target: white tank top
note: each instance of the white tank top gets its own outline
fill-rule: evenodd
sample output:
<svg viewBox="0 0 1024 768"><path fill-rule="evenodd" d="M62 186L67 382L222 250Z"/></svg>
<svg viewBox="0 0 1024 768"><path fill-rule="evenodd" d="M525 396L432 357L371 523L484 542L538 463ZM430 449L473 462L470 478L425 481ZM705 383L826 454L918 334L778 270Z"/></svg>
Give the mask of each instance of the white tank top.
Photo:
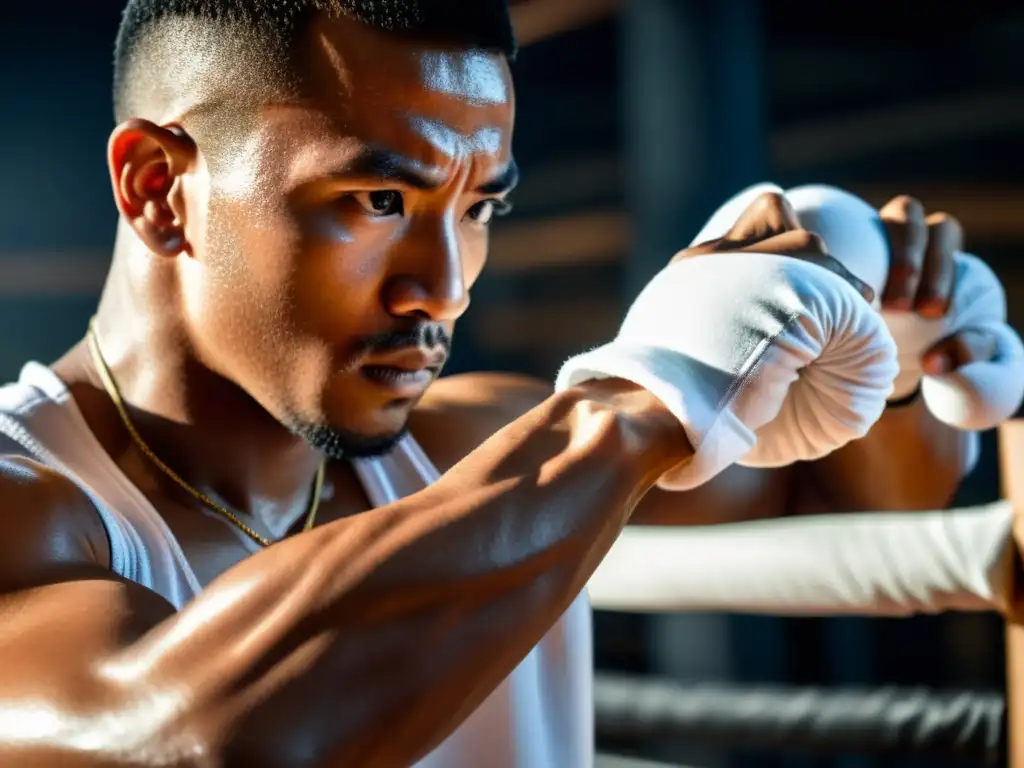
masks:
<svg viewBox="0 0 1024 768"><path fill-rule="evenodd" d="M417 764L416 768L592 768L593 759L591 612L584 592L528 656L474 713L440 747ZM48 367L30 362L22 371L19 382L0 388L0 431L40 462L65 474L87 493L96 508L110 538L112 571L158 593L179 609L202 589L170 529L142 493L132 485L94 437L66 387ZM411 436L403 439L389 455L352 462L371 503L380 507L423 488L438 478L437 470Z"/></svg>

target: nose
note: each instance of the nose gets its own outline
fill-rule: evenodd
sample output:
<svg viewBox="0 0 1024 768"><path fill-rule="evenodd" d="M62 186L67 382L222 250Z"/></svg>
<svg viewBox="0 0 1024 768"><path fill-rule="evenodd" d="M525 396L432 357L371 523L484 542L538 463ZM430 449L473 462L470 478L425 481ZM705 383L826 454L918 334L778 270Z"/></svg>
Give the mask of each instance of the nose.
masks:
<svg viewBox="0 0 1024 768"><path fill-rule="evenodd" d="M400 260L402 269L388 280L384 289L384 303L389 313L398 317L413 317L439 322L454 321L465 312L469 304L469 296L463 273L463 263L459 238L454 226L443 217L444 221L436 222L431 231L422 231L412 238L417 244L408 250L409 256Z"/></svg>

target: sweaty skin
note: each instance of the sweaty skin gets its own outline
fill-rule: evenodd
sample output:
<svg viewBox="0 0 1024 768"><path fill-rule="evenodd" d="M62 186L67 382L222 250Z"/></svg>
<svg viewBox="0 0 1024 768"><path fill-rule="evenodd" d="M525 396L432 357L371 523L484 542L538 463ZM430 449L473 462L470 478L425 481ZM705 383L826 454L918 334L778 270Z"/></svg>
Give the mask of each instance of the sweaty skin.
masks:
<svg viewBox="0 0 1024 768"><path fill-rule="evenodd" d="M322 19L308 40L310 81L301 99L269 100L230 142L209 119L209 105L222 96L200 87L117 126L110 140L109 165L120 218L113 265L97 316L102 346L137 428L157 454L196 488L241 514L260 533L280 539L303 517L320 452L294 433L303 425L326 425L370 440L387 438L406 423L445 476L433 487L388 507L372 510L346 461L331 462L317 527L255 554L236 529L201 506L155 469L130 440L81 343L55 364L99 443L168 523L206 590L179 614L158 595L112 575L106 532L87 498L64 477L12 451L0 466L0 766L141 766L406 766L432 749L513 669L578 594L637 504L662 472L691 455L679 425L648 394L614 380L552 396L541 383L475 374L397 390L370 380L365 366L398 364L364 343L382 334L427 327L451 333L486 258L488 220L515 180L510 148L514 106L508 65L499 57L394 39L350 21ZM690 495L649 493L641 505L648 519L699 522L780 513L804 487L802 469L768 474L739 469Z"/></svg>
<svg viewBox="0 0 1024 768"><path fill-rule="evenodd" d="M318 527L255 554L239 532L163 477L132 443L80 343L55 364L101 446L166 520L207 589L180 613L152 592L112 575L106 532L86 497L59 474L13 452L0 465L0 627L0 764L7 766L188 766L409 765L443 740L513 669L575 599L643 494L664 471L690 456L680 425L648 394L618 381L583 387L550 398L486 440L428 490L371 512L348 463L331 462ZM513 105L508 67L502 58L393 40L352 22L321 20L311 33L311 81L302 99L267 103L238 142L204 154L204 117L153 113L124 122L111 136L109 162L120 222L112 270L97 316L101 345L141 435L189 483L235 510L268 536L287 533L308 504L310 481L322 454L284 426L304 421L375 440L402 428L423 392L380 385L363 373L364 365L418 365L366 348L365 339L426 326L450 331L485 260L489 216L515 180L510 152Z"/></svg>
<svg viewBox="0 0 1024 768"><path fill-rule="evenodd" d="M646 393L614 380L558 395L499 432L429 489L392 505L330 523L277 544L225 572L179 614L157 596L110 573L102 530L86 499L55 473L12 457L3 466L5 514L2 549L3 604L0 758L5 766L409 765L446 736L503 679L569 606L617 535L635 504L657 477L689 454L680 426Z"/></svg>

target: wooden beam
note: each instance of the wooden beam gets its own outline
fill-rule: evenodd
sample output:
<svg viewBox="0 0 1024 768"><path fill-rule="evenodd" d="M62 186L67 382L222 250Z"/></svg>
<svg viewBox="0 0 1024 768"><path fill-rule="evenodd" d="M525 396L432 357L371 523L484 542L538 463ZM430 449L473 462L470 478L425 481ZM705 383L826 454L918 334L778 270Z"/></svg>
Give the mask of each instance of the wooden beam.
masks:
<svg viewBox="0 0 1024 768"><path fill-rule="evenodd" d="M563 159L553 160L542 166L532 167L523 173L519 184L514 193L517 216L524 211L531 215L535 212L545 212L563 207L579 209L594 205L597 200L620 200L626 181L626 176L622 167L624 159L616 153L577 154Z"/></svg>
<svg viewBox="0 0 1024 768"><path fill-rule="evenodd" d="M564 353L579 351L590 345L613 338L620 324L623 312L620 302L610 298L584 301L533 303L517 303L513 305L494 305L477 314L471 327L474 337L493 349L515 352Z"/></svg>
<svg viewBox="0 0 1024 768"><path fill-rule="evenodd" d="M488 268L490 273L522 272L535 269L583 264L615 263L627 253L629 246L629 228L625 213L611 208L550 219L539 219L513 223L497 228L492 232Z"/></svg>
<svg viewBox="0 0 1024 768"><path fill-rule="evenodd" d="M563 217L511 223L493 233L489 269L493 272L507 273L528 271L539 268L617 262L628 254L630 243L629 219L623 211L609 208ZM968 248L973 242L1000 243L1024 243L1024 188L983 185L967 185L916 183L912 181L851 187L851 191L878 207L898 194L907 193L918 197L929 211L945 211L956 217L964 227Z"/></svg>
<svg viewBox="0 0 1024 768"><path fill-rule="evenodd" d="M777 129L771 136L771 156L775 167L781 171L790 172L827 164L853 161L876 153L935 144L967 137L984 135L997 130L1018 129L1024 126L1024 93L1020 89L969 94L924 102L906 104L831 118L811 121L804 124Z"/></svg>
<svg viewBox="0 0 1024 768"><path fill-rule="evenodd" d="M851 191L876 206L880 206L898 194L909 194L918 198L928 211L944 211L956 217L963 226L968 246L975 240L1006 242L1024 242L1024 188L983 184L917 183L909 182L858 186L853 187Z"/></svg>
<svg viewBox="0 0 1024 768"><path fill-rule="evenodd" d="M1006 617L1006 685L1008 752L1008 768L1024 768L1024 590L1019 578L1020 562L1018 554ZM1013 502L1015 513L1015 539L1019 550L1024 530L1024 420L1012 420L999 427L999 453L1004 497Z"/></svg>
<svg viewBox="0 0 1024 768"><path fill-rule="evenodd" d="M947 181L915 181L911 179L853 185L851 190L878 206L897 194L911 194L921 199L929 209L947 211L959 217L966 226L968 238L1002 241L1024 241L1024 187L974 182L962 183ZM578 205L594 199L613 199L626 182L628 171L623 168L622 158L612 152L555 163L531 170L526 174L515 195L517 206L529 211L565 205Z"/></svg>

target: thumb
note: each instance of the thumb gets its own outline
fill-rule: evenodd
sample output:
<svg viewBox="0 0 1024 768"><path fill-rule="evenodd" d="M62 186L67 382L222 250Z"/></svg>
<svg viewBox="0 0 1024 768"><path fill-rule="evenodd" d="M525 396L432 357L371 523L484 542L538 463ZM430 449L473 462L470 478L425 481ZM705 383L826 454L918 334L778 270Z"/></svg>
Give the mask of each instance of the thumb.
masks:
<svg viewBox="0 0 1024 768"><path fill-rule="evenodd" d="M923 372L927 375L937 376L950 373L970 363L991 361L996 354L996 338L991 334L982 330L965 330L937 342L925 354L922 361Z"/></svg>

